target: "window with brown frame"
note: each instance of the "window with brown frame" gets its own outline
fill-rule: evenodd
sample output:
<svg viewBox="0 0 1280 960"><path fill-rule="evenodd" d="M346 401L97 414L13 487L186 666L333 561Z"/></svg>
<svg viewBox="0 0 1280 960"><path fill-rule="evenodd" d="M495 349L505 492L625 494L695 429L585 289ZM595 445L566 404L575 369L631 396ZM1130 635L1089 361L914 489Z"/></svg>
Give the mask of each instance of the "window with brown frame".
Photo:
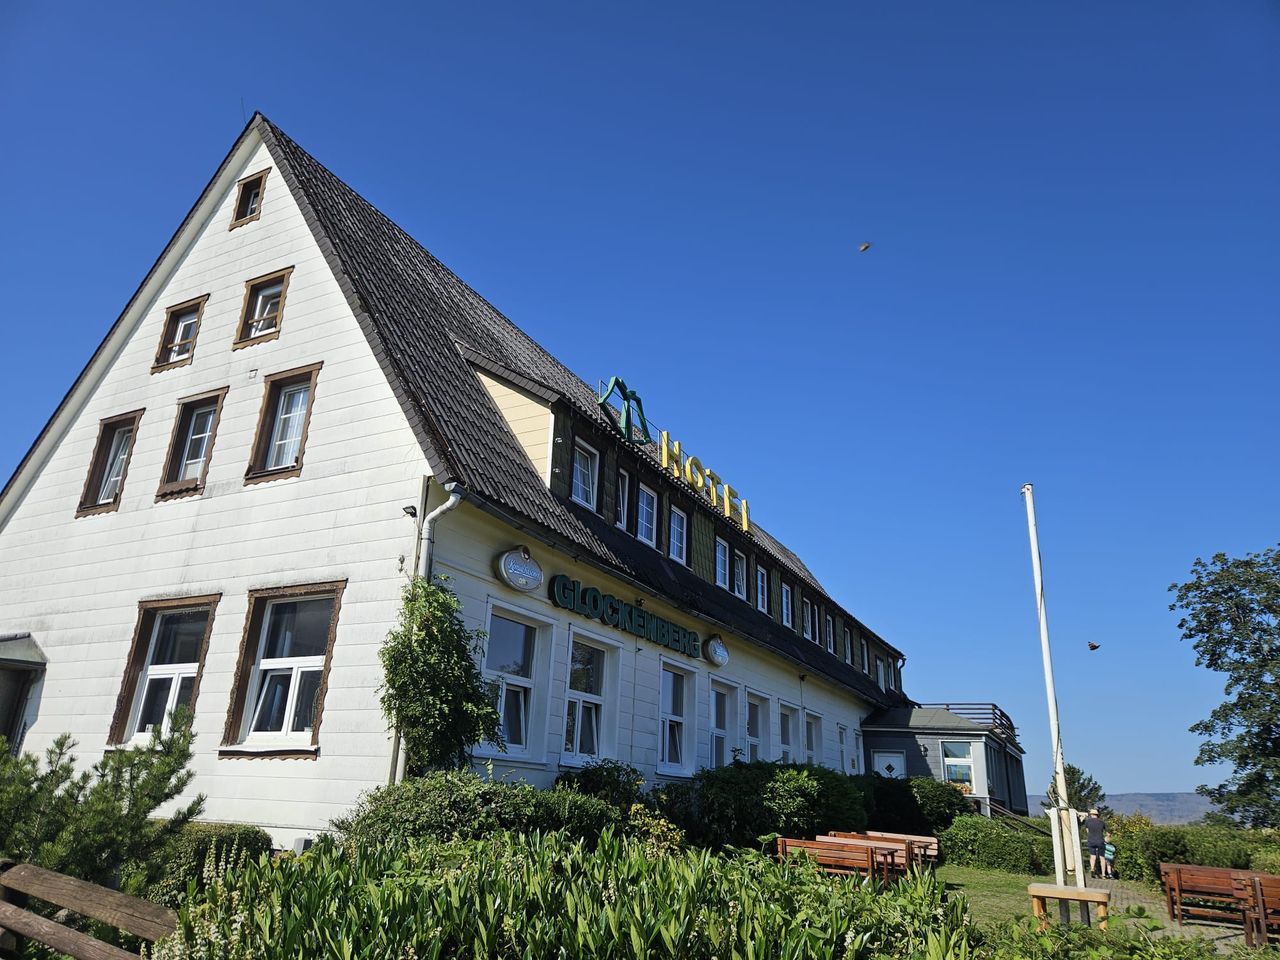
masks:
<svg viewBox="0 0 1280 960"><path fill-rule="evenodd" d="M322 363L273 374L264 379L264 397L250 462L246 475L246 483L251 483L300 475L316 385Z"/></svg>
<svg viewBox="0 0 1280 960"><path fill-rule="evenodd" d="M224 733L222 756L252 755L315 756L342 595L347 583L343 581L249 591L249 605Z"/></svg>
<svg viewBox="0 0 1280 960"><path fill-rule="evenodd" d="M114 511L118 508L139 424L144 411L141 409L101 420L98 437L76 514L77 517Z"/></svg>
<svg viewBox="0 0 1280 960"><path fill-rule="evenodd" d="M225 388L180 400L161 483L156 495L157 500L197 494L203 490L222 408L222 402L229 388Z"/></svg>
<svg viewBox="0 0 1280 960"><path fill-rule="evenodd" d="M274 339L279 336L289 279L293 268L289 268L247 281L240 324L233 348L238 348Z"/></svg>
<svg viewBox="0 0 1280 960"><path fill-rule="evenodd" d="M186 365L191 362L205 304L208 299L208 294L168 308L161 340L152 369L153 373Z"/></svg>
<svg viewBox="0 0 1280 960"><path fill-rule="evenodd" d="M267 177L269 172L269 168L239 180L237 197L230 230L256 220L260 218Z"/></svg>
<svg viewBox="0 0 1280 960"><path fill-rule="evenodd" d="M221 594L139 602L138 618L108 738L112 744L149 739L154 731L168 732L173 710L181 706L194 710L215 611Z"/></svg>

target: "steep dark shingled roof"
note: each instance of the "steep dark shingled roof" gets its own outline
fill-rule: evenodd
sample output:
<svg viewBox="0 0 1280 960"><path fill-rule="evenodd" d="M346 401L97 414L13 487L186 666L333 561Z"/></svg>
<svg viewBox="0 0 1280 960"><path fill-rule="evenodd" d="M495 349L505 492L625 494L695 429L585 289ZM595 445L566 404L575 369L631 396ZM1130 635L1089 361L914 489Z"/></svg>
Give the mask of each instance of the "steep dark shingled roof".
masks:
<svg viewBox="0 0 1280 960"><path fill-rule="evenodd" d="M473 363L506 371L566 400L578 414L611 428L593 390L406 233L260 114L253 122L279 164L407 416L440 482L458 481L470 493L543 526L621 572L672 596L702 595L702 603L689 605L729 625L750 625L748 632L791 658L856 689L873 702L886 702L886 695L861 674L734 598L724 604L689 570L679 571L680 590L671 590L666 562L653 551L636 550L634 542L600 519L555 497L539 476L472 367ZM793 553L753 522L754 540L801 581L825 594L817 579Z"/></svg>

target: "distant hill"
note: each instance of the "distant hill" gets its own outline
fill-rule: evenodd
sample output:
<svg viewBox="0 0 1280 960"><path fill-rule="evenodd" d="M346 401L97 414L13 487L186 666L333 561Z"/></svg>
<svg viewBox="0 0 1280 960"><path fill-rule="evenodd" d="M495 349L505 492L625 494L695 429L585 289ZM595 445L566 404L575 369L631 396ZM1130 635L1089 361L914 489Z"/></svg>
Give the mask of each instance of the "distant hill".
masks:
<svg viewBox="0 0 1280 960"><path fill-rule="evenodd" d="M1108 794L1105 803L1118 813L1129 814L1140 811L1158 824L1182 824L1196 820L1213 809L1211 802L1198 794L1190 792L1172 793L1132 793ZM1029 805L1033 814L1040 811L1044 796L1031 796Z"/></svg>

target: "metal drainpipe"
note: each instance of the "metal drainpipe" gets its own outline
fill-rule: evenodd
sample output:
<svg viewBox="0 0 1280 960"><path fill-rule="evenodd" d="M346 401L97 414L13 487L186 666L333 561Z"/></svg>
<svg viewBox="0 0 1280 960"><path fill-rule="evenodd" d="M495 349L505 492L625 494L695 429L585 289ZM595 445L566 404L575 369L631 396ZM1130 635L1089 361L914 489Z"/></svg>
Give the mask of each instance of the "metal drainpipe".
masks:
<svg viewBox="0 0 1280 960"><path fill-rule="evenodd" d="M440 517L456 508L464 499L464 489L454 481L444 485L444 489L449 493L448 499L434 510L427 514L422 520L420 544L421 550L421 569L414 571L429 580L432 574L435 524ZM395 736L391 761L391 770L388 783L392 785L404 779L407 760L407 754L402 745L402 738L397 728Z"/></svg>

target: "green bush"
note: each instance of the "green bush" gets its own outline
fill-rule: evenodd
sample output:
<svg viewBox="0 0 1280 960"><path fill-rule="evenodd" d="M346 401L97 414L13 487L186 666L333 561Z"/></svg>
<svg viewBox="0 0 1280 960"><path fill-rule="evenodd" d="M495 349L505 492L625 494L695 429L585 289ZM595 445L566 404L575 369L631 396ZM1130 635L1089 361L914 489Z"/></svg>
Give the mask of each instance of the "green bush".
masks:
<svg viewBox="0 0 1280 960"><path fill-rule="evenodd" d="M651 857L671 855L684 847L685 839L683 831L644 803L634 803L628 812L624 828L626 835L644 844L647 855Z"/></svg>
<svg viewBox="0 0 1280 960"><path fill-rule="evenodd" d="M1052 844L1050 839L1015 830L985 817L968 815L955 818L950 827L939 834L940 855L948 863L1023 874L1046 874L1053 870Z"/></svg>
<svg viewBox="0 0 1280 960"><path fill-rule="evenodd" d="M927 777L919 777L909 780L911 791L926 829L922 831L925 835L935 836L949 827L957 817L973 814L973 806L969 799L954 785Z"/></svg>
<svg viewBox="0 0 1280 960"><path fill-rule="evenodd" d="M639 770L631 765L610 759L594 760L581 770L566 771L557 777L554 785L568 787L580 793L600 798L623 811L628 811L643 798L642 789L645 781Z"/></svg>
<svg viewBox="0 0 1280 960"><path fill-rule="evenodd" d="M1270 847L1258 847L1252 853L1249 865L1250 869L1261 872L1280 875L1280 848Z"/></svg>
<svg viewBox="0 0 1280 960"><path fill-rule="evenodd" d="M301 857L255 863L223 875L180 912L179 933L155 946L154 960L282 960L323 955L348 960L565 957L574 960L706 960L735 957L768 960L831 960L848 957L970 957L977 933L966 921L962 898L945 899L943 883L925 874L886 888L873 881L826 876L805 860L784 864L752 852L727 857L696 849L654 858L642 843L607 834L595 848L556 835L497 834L481 841L347 849L323 842Z"/></svg>
<svg viewBox="0 0 1280 960"><path fill-rule="evenodd" d="M866 818L863 796L857 779L823 767L777 764L759 761L699 771L689 783L665 785L654 791L653 797L663 815L684 831L692 844L716 849L726 846L757 847L761 837L777 834L807 837L832 830L853 831L865 830Z"/></svg>
<svg viewBox="0 0 1280 960"><path fill-rule="evenodd" d="M1236 869L1245 869L1249 867L1254 846L1246 837L1244 831L1215 827L1186 827L1187 862L1198 865Z"/></svg>
<svg viewBox="0 0 1280 960"><path fill-rule="evenodd" d="M571 837L582 839L595 843L606 828L618 825L623 816L618 808L600 798L583 794L563 786L549 791L534 791L529 818L521 829L528 830L539 830L544 832L563 831Z"/></svg>
<svg viewBox="0 0 1280 960"><path fill-rule="evenodd" d="M241 859L255 859L272 851L271 836L258 827L238 824L204 823L188 823L147 861L132 863L125 868L123 887L129 892L155 902L175 907L187 897L189 885L194 889L202 889L207 865L239 863Z"/></svg>
<svg viewBox="0 0 1280 960"><path fill-rule="evenodd" d="M97 883L114 883L120 870L129 862L150 860L183 825L202 810L204 798L200 795L164 820L151 820L155 809L175 799L190 783L191 735L188 711L179 711L172 719L172 731L162 736L158 730L146 745L110 750L90 769L76 772L75 743L68 734L58 737L46 752L43 763L32 754L11 755L6 743L0 737L0 854Z"/></svg>
<svg viewBox="0 0 1280 960"><path fill-rule="evenodd" d="M858 777L856 781L865 796L869 798L867 805L869 828L882 831L913 834L926 834L930 828L921 811L909 780L905 779L885 777L877 773Z"/></svg>
<svg viewBox="0 0 1280 960"><path fill-rule="evenodd" d="M541 831L564 830L574 836L594 841L605 827L619 822L623 814L605 801L563 788L542 792L526 783L486 780L469 771L436 771L368 792L349 815L334 821L333 825L349 842L378 844L391 840L456 839L476 839L500 830Z"/></svg>

